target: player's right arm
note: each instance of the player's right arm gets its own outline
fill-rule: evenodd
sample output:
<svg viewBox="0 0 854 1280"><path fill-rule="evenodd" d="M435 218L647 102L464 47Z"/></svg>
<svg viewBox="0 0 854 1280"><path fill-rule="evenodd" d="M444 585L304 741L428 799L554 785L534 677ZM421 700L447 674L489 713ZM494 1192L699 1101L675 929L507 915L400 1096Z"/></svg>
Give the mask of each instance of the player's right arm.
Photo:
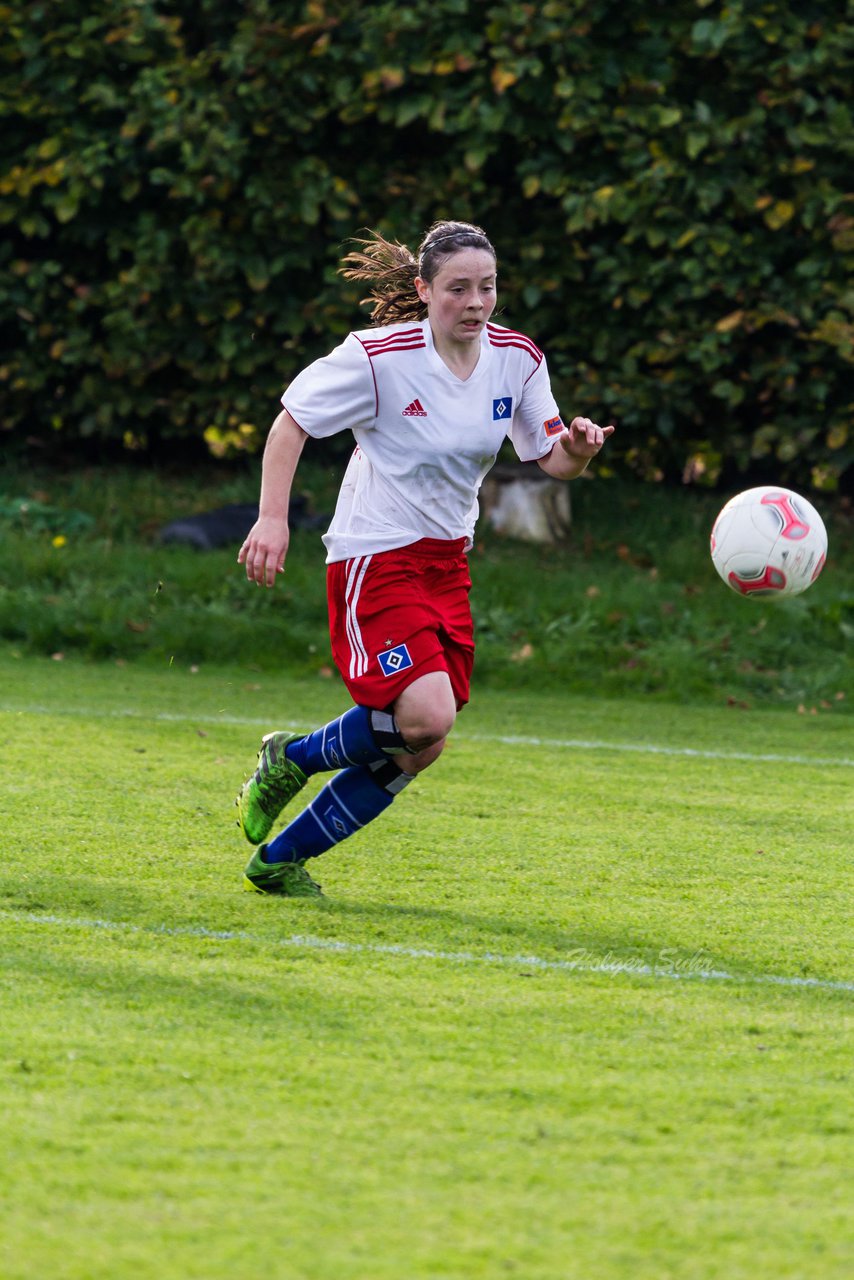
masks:
<svg viewBox="0 0 854 1280"><path fill-rule="evenodd" d="M283 572L289 541L288 511L293 478L308 435L284 408L272 425L264 450L258 519L248 534L239 552L238 563L245 565L247 579L269 588L274 585L277 573Z"/></svg>

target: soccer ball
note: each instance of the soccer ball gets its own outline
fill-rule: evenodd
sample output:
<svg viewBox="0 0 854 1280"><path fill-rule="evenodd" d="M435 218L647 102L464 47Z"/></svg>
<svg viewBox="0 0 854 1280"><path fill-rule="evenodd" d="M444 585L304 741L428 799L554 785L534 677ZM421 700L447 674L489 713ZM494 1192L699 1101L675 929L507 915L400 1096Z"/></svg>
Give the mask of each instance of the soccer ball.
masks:
<svg viewBox="0 0 854 1280"><path fill-rule="evenodd" d="M744 596L791 596L805 591L818 576L824 565L827 548L827 535L822 519L810 502L793 491L777 486L759 486L745 491L730 499L719 513L712 530L710 542L712 560L719 575L730 588Z"/></svg>

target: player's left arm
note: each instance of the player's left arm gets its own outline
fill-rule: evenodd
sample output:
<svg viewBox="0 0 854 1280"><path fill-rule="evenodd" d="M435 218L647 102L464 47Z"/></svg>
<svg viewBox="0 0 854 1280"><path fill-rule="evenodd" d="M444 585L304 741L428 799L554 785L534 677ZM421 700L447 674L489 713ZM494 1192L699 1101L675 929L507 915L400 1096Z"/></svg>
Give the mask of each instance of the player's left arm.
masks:
<svg viewBox="0 0 854 1280"><path fill-rule="evenodd" d="M583 472L592 458L598 454L606 440L615 430L614 425L602 427L585 417L576 417L561 434L548 454L538 459L539 467L553 478L565 480L573 479Z"/></svg>

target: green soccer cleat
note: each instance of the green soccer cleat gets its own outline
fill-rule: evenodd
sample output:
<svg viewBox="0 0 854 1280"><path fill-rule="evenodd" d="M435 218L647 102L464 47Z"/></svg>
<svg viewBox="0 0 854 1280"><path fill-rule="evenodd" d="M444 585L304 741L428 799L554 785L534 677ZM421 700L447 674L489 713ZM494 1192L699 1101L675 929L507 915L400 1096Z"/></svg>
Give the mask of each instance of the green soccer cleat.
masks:
<svg viewBox="0 0 854 1280"><path fill-rule="evenodd" d="M307 776L286 758L285 749L291 743L299 740L304 735L273 732L263 737L258 766L253 775L242 787L236 799L239 826L249 842L259 846L267 837L278 815L306 784Z"/></svg>
<svg viewBox="0 0 854 1280"><path fill-rule="evenodd" d="M322 897L321 886L315 882L305 869L304 860L290 863L267 863L263 856L267 846L263 845L254 852L245 869L244 876L244 889L251 892L290 897L313 898Z"/></svg>

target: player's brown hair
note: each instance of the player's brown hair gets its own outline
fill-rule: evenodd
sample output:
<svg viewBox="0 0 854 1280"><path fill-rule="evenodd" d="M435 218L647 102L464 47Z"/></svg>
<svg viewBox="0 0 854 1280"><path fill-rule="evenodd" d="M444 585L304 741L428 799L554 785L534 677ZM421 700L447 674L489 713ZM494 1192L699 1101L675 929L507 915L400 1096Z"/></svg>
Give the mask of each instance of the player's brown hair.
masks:
<svg viewBox="0 0 854 1280"><path fill-rule="evenodd" d="M375 326L421 320L427 315L427 307L418 296L414 282L418 276L430 284L446 260L461 249L470 247L487 250L496 260L495 250L484 231L476 225L454 221L439 221L432 225L422 240L416 255L405 244L389 240L376 231L369 231L368 236L354 241L357 247L342 258L341 274L347 279L369 282L370 286L368 296L359 302L371 306L371 322Z"/></svg>

